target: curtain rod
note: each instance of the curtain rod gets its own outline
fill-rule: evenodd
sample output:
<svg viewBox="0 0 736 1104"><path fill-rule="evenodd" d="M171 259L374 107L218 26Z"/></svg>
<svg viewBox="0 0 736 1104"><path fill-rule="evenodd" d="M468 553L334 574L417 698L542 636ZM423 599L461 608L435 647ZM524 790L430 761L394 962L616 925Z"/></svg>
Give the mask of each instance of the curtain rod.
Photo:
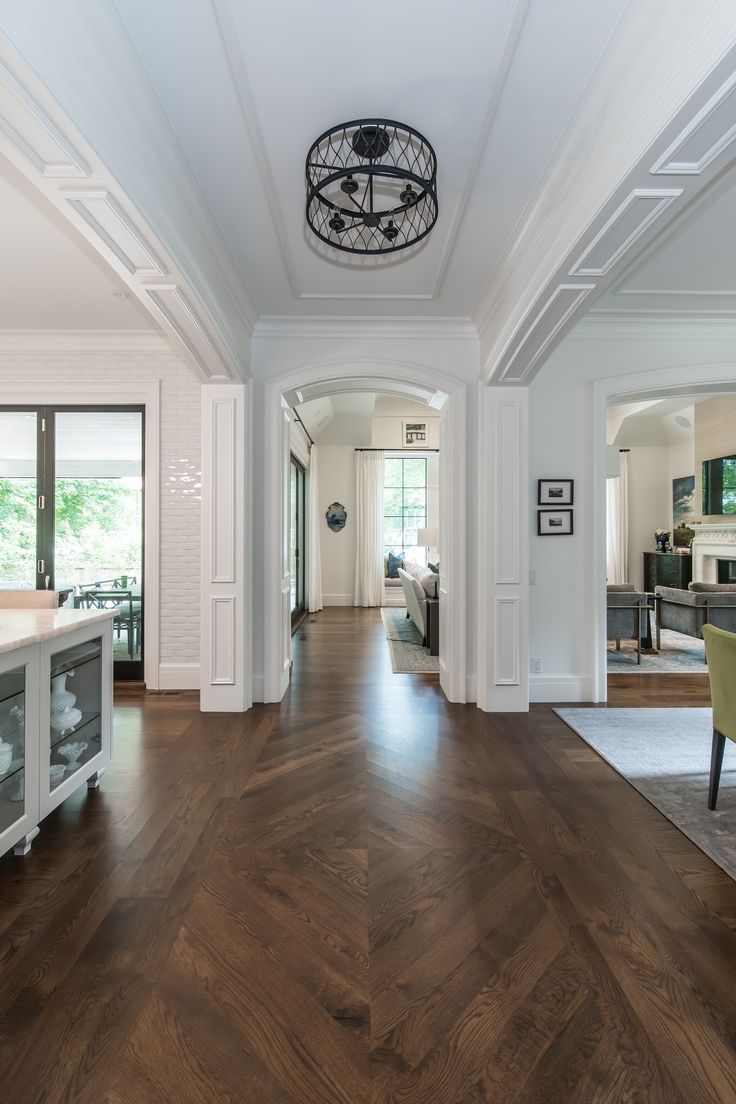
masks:
<svg viewBox="0 0 736 1104"><path fill-rule="evenodd" d="M311 445L316 445L310 434L307 428L303 422L300 416L296 407L292 407L293 411L298 421L306 434Z"/></svg>
<svg viewBox="0 0 736 1104"><path fill-rule="evenodd" d="M377 451L393 453L394 452L416 452L420 453L433 452L439 453L440 449L438 448L410 448L406 449L386 448L366 448L356 447L353 451Z"/></svg>

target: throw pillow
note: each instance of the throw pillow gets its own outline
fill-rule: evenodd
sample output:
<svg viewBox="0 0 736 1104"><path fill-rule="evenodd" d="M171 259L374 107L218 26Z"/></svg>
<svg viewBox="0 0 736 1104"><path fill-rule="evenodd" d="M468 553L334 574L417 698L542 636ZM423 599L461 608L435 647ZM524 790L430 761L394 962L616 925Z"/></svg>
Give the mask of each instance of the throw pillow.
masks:
<svg viewBox="0 0 736 1104"><path fill-rule="evenodd" d="M398 569L404 567L404 562L403 557L394 555L391 551L388 554L388 578L398 578Z"/></svg>
<svg viewBox="0 0 736 1104"><path fill-rule="evenodd" d="M434 572L435 574L439 574L439 561L437 564L433 564L429 561L427 565L428 566L430 570Z"/></svg>

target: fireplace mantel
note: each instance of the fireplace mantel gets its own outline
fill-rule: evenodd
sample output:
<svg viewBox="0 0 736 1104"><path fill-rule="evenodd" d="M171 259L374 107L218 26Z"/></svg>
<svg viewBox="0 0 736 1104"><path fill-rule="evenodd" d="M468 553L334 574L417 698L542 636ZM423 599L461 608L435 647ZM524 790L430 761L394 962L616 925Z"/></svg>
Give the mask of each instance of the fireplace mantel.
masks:
<svg viewBox="0 0 736 1104"><path fill-rule="evenodd" d="M692 556L693 580L700 582L717 582L717 561L721 559L736 560L736 524L721 524L703 524L694 526L695 535L692 542Z"/></svg>

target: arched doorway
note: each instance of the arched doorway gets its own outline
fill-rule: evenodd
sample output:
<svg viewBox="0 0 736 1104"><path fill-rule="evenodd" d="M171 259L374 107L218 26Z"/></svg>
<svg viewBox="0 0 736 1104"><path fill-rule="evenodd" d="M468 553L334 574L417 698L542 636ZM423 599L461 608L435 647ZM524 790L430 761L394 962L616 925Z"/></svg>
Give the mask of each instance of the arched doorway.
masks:
<svg viewBox="0 0 736 1104"><path fill-rule="evenodd" d="M287 408L307 399L347 391L366 390L404 396L427 403L440 411L440 527L443 547L439 592L441 605L440 660L440 685L449 701L462 702L467 699L466 678L467 621L466 598L467 542L467 457L465 384L421 365L391 360L363 360L307 365L265 382L262 393L262 407L253 411L256 419L262 418L261 515L263 519L262 557L256 556L255 595L262 595L262 626L263 663L262 690L257 670L254 679L255 698L267 701L279 701L288 687L290 648L289 576L286 533L286 481L289 457Z"/></svg>

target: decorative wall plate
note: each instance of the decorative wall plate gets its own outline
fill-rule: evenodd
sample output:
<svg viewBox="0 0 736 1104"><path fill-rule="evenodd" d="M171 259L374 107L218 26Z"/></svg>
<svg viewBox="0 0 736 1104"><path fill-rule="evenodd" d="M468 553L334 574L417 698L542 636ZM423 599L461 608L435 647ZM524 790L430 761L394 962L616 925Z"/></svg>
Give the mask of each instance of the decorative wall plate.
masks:
<svg viewBox="0 0 736 1104"><path fill-rule="evenodd" d="M327 526L334 532L338 532L344 528L346 523L347 515L345 507L337 501L328 506L326 513Z"/></svg>

